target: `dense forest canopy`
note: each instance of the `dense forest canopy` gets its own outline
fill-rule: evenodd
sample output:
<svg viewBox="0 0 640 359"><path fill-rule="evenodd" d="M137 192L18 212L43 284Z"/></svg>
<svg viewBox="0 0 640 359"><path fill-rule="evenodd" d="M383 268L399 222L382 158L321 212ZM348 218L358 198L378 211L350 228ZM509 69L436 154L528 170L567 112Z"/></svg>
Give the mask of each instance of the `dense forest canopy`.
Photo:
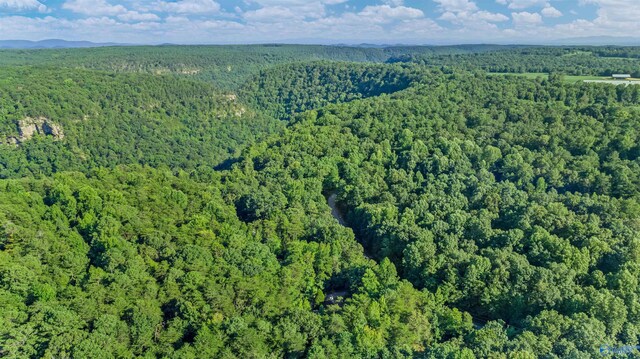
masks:
<svg viewBox="0 0 640 359"><path fill-rule="evenodd" d="M176 46L106 47L86 49L9 50L0 50L0 66L11 65L44 65L75 69L80 68L101 70L119 73L140 73L172 75L180 77L186 77L213 83L220 89L235 90L252 76L274 65L325 60L333 61L366 62L381 63L403 55L422 55L479 53L506 48L495 45L414 46L398 46L386 47L374 46L351 47L343 46L289 45L272 44L272 45L228 46Z"/></svg>
<svg viewBox="0 0 640 359"><path fill-rule="evenodd" d="M432 66L444 66L465 69L479 68L491 72L523 73L527 72L538 73L556 73L568 75L588 75L609 76L615 73L631 74L636 78L640 78L640 47L521 47L517 48L501 47L498 51L488 52L437 54L427 54L411 53L393 57L386 61L391 63L408 62Z"/></svg>
<svg viewBox="0 0 640 359"><path fill-rule="evenodd" d="M235 89L254 74L273 65L302 61L333 60L360 62L384 62L397 53L381 48L360 48L321 46L261 45L253 46L165 46L143 47L113 47L85 49L17 50L0 50L0 65L51 65L75 68L95 69L118 73L143 73L161 75L171 75L190 78L213 83L220 89ZM426 47L424 51L419 48L405 48L397 54L431 52Z"/></svg>
<svg viewBox="0 0 640 359"><path fill-rule="evenodd" d="M115 74L99 71L77 70L30 66L26 67L9 67L0 72L0 105L2 117L0 126L0 154L0 177L19 177L34 174L49 175L60 170L88 170L94 167L112 167L116 165L136 163L175 168L193 169L199 166L214 166L226 160L245 144L278 131L283 127L281 122L253 110L239 100L235 93L222 91L207 83L165 76L152 76L144 74ZM64 141L39 132L30 137L23 133L28 129L30 119L42 119L60 127L64 134ZM22 143L16 146L11 144L17 140Z"/></svg>
<svg viewBox="0 0 640 359"><path fill-rule="evenodd" d="M635 348L640 335L640 86L564 82L561 75L594 74L639 69L638 48L475 46L370 48L372 47L262 46L113 48L0 52L0 354L9 358L140 358L600 358L608 348ZM495 76L497 72L550 72L548 77Z"/></svg>
<svg viewBox="0 0 640 359"><path fill-rule="evenodd" d="M378 96L382 94L397 92L410 86L413 81L419 78L420 67L395 65L342 63L330 62L312 62L281 65L260 72L244 84L240 91L240 95L260 110L276 118L288 118L297 113L320 108L330 103L347 102L363 98Z"/></svg>

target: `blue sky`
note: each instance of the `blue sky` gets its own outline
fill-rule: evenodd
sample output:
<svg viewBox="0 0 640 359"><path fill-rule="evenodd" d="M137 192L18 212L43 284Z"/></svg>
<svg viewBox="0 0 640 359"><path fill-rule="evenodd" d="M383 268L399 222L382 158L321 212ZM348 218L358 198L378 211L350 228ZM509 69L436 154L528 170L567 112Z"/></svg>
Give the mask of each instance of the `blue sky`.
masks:
<svg viewBox="0 0 640 359"><path fill-rule="evenodd" d="M106 42L147 43L241 43L280 42L341 43L358 43L362 42L420 44L463 43L547 43L559 39L598 36L640 37L640 0L288 0L0 0L0 39L19 39L38 40L52 38Z"/></svg>

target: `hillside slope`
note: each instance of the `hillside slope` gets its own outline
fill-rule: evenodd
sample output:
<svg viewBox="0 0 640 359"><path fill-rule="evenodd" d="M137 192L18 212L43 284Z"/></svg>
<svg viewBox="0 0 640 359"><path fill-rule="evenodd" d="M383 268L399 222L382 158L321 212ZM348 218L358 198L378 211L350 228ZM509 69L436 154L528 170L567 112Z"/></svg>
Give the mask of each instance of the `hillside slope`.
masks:
<svg viewBox="0 0 640 359"><path fill-rule="evenodd" d="M86 50L93 56L76 60L65 58L59 67L5 66L0 78L0 356L27 358L55 357L282 358L600 358L602 344L617 348L638 343L640 322L640 87L564 82L560 76L537 77L489 76L474 64L469 71L456 67L424 64L393 65L305 61L271 67L296 52L312 48L267 46L238 49L227 61L256 50L258 54L244 59L246 86L237 92L221 91L195 73L180 73L180 64L166 74L152 74L163 48L122 49L118 56L134 56L132 68L103 71L72 68L90 58L96 65L111 64L110 49ZM202 50L197 47L182 60L197 62ZM475 56L480 59L503 59L501 46L494 57ZM541 49L547 59L561 49ZM38 54L53 57L74 51ZM527 57L514 51L515 60ZM387 49L374 49L388 57Z"/></svg>
<svg viewBox="0 0 640 359"><path fill-rule="evenodd" d="M419 78L419 70L414 67L404 67L396 65L344 63L338 62L313 62L282 65L262 71L242 86L239 92L243 98L255 107L276 118L287 119L297 113L320 108L332 103L339 103L352 101L358 99L377 96L402 90L410 86L413 80Z"/></svg>
<svg viewBox="0 0 640 359"><path fill-rule="evenodd" d="M135 163L191 169L201 166L214 166L228 158L246 143L278 131L282 126L280 122L256 112L239 102L235 94L220 91L208 84L169 77L140 74L112 74L95 71L29 67L5 68L0 75L0 158L0 177L12 177L33 174L48 174L63 170L87 170L94 167L112 167L119 164ZM52 126L58 129L59 135L47 129Z"/></svg>
<svg viewBox="0 0 640 359"><path fill-rule="evenodd" d="M10 50L0 50L0 66L26 65L62 67L72 69L79 68L100 70L118 73L139 73L173 75L207 82L226 90L235 90L253 76L273 66L298 62L331 61L382 63L391 58L403 55L424 55L477 53L510 48L510 46L480 45L367 47L264 44L266 45L188 46L179 46L173 45L159 46L113 47L82 49Z"/></svg>
<svg viewBox="0 0 640 359"><path fill-rule="evenodd" d="M1 357L176 357L180 358L213 357L372 357L384 352L386 356L405 357L442 338L450 327L471 329L470 318L437 303L432 295L415 290L407 281L400 281L389 261L376 265L362 256L362 248L353 240L353 234L333 221L326 205L317 208L317 215L301 218L292 213L270 221L248 224L239 221L234 206L224 199L225 185L214 175L205 184L196 182L183 172L176 176L168 171L130 166L107 170L97 170L88 176L77 173L61 173L47 179L0 180L0 338ZM451 323L441 332L435 328L437 322ZM345 301L338 293L349 293Z"/></svg>
<svg viewBox="0 0 640 359"><path fill-rule="evenodd" d="M245 150L239 163L226 175L241 218L250 223L276 219L296 212L298 217L312 216L317 204L306 204L307 193L335 193L349 225L372 258L394 262L400 277L431 293L451 307L470 313L479 329L473 333L454 326L447 336L459 338L460 348L470 348L478 358L504 352L543 357L597 356L601 342L627 344L640 329L637 277L640 273L640 166L638 89L607 86L567 85L557 81L504 78L467 73L447 75L434 70L414 87L400 93L335 105L300 115L282 136ZM427 349L427 357L439 356L444 347L435 344ZM321 235L311 241L327 240ZM372 323L369 317L361 329Z"/></svg>

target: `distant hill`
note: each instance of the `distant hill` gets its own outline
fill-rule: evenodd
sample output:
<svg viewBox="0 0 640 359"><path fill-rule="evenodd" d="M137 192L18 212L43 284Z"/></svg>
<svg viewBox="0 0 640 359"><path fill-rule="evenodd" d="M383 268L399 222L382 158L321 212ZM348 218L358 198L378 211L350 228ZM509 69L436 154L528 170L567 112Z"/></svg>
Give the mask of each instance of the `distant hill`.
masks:
<svg viewBox="0 0 640 359"><path fill-rule="evenodd" d="M585 37L569 38L557 40L550 43L553 45L572 45L595 46L611 45L616 46L640 46L640 38L628 37L600 36L593 36L589 37Z"/></svg>
<svg viewBox="0 0 640 359"><path fill-rule="evenodd" d="M7 49L28 49L51 48L88 48L93 47L116 46L121 45L116 43L97 43L86 41L69 41L58 39L48 39L46 40L37 41L21 40L0 40L0 48Z"/></svg>

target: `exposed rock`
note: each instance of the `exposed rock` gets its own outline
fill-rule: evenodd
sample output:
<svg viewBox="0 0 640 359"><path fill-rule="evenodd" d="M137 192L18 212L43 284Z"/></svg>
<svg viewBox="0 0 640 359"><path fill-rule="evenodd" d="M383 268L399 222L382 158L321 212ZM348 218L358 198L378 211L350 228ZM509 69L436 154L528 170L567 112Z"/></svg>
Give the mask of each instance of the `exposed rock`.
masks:
<svg viewBox="0 0 640 359"><path fill-rule="evenodd" d="M46 121L45 120L42 124L42 131L43 131L45 135L49 135L54 137L58 139L60 139L64 138L64 134L61 126L52 122Z"/></svg>
<svg viewBox="0 0 640 359"><path fill-rule="evenodd" d="M17 145L19 144L19 140L15 137L11 136L12 137L8 137L6 141L8 144Z"/></svg>
<svg viewBox="0 0 640 359"><path fill-rule="evenodd" d="M28 117L19 121L18 125L20 138L21 141L27 140L33 137L35 133L39 133L38 128L34 119Z"/></svg>
<svg viewBox="0 0 640 359"><path fill-rule="evenodd" d="M154 70L153 73L157 75L162 75L171 73L171 70L169 68L165 68L161 67Z"/></svg>
<svg viewBox="0 0 640 359"><path fill-rule="evenodd" d="M36 134L55 137L53 138L57 140L65 138L62 126L44 117L35 118L27 117L18 122L18 127L19 137L9 137L5 140L10 144L19 144L30 139Z"/></svg>
<svg viewBox="0 0 640 359"><path fill-rule="evenodd" d="M199 73L200 73L201 70L199 69L192 69L186 68L176 71L180 74L187 75L195 75Z"/></svg>
<svg viewBox="0 0 640 359"><path fill-rule="evenodd" d="M241 117L246 113L246 109L244 107L240 107L235 110L235 113L234 113L236 117Z"/></svg>

